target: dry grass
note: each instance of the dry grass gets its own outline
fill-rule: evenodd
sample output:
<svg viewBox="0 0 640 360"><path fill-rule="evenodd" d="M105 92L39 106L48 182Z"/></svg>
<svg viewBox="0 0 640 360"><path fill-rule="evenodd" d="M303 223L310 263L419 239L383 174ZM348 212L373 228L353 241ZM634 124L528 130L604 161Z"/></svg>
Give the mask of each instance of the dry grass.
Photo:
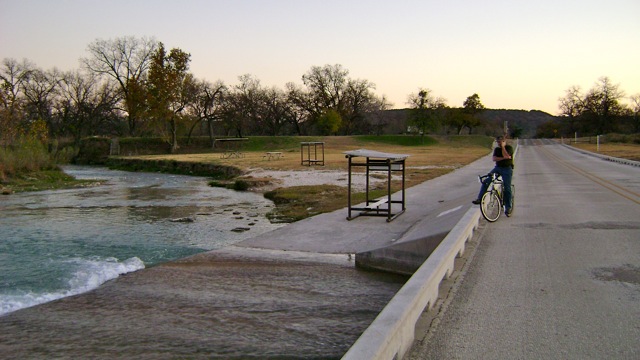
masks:
<svg viewBox="0 0 640 360"><path fill-rule="evenodd" d="M466 165L491 152L489 147L458 140L453 142L446 139L439 139L439 144L424 146L406 146L392 145L379 142L367 142L351 137L325 137L324 154L325 166L313 166L318 169L348 171L348 163L344 151L360 149L368 149L383 152L409 155L405 164L405 187L408 188L445 174L455 169ZM296 221L316 214L333 211L347 205L347 194L344 187L332 185L316 185L314 186L298 186L290 188L279 188L265 193L265 197L272 199L276 205L275 211L268 215L274 220L287 222ZM291 148L287 149L271 149L267 151L283 151L284 157L273 160L265 160L265 151L246 151L241 158L222 159L219 153L141 156L138 158L183 161L227 165L237 167L246 172L253 169L272 170L308 170L307 166L301 165L301 148ZM381 184L378 188L371 188L370 199L386 194L385 184ZM392 181L392 192L400 190L402 185L400 181ZM364 194L351 194L356 199L364 202ZM266 179L252 179L258 183ZM354 167L353 171L363 169Z"/></svg>
<svg viewBox="0 0 640 360"><path fill-rule="evenodd" d="M636 144L616 143L608 143L600 144L599 152L597 148L597 144L580 143L572 145L581 149L609 156L637 161L640 161L640 145Z"/></svg>
<svg viewBox="0 0 640 360"><path fill-rule="evenodd" d="M326 170L333 170L348 171L348 163L343 152L364 148L389 153L410 154L406 161L406 186L410 187L449 172L454 168L461 167L489 153L489 148L471 144L449 143L443 138L438 145L422 146L404 146L392 145L376 142L363 142L351 137L327 137L321 140L324 141L324 152L325 166L314 166ZM307 169L307 166L302 166L300 148L294 149L281 149L284 155L281 159L265 160L263 151L253 151L243 152L244 157L238 158L222 159L219 153L164 155L141 156L138 158L153 159L161 159L182 161L221 164L237 167L248 173L251 169L276 170L300 170Z"/></svg>

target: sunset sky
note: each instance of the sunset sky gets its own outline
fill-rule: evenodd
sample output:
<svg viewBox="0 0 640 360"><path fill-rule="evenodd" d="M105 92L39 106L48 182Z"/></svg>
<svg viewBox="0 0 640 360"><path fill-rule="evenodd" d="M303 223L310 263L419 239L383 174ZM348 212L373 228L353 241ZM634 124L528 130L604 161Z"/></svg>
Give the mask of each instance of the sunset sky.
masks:
<svg viewBox="0 0 640 360"><path fill-rule="evenodd" d="M499 109L535 109L558 114L558 100L569 87L576 85L586 91L605 75L628 95L640 94L640 0L634 0L502 0L471 1L463 0L298 0L0 0L0 58L27 59L44 69L74 70L80 68L79 59L87 56L87 46L95 40L128 36L153 37L169 49L176 47L192 55L191 70L197 78L236 85L241 74L252 74L265 86L283 88L287 82L302 84L301 77L313 66L341 64L352 78L368 80L376 85L375 94L384 96L398 108L407 107L407 96L423 87L446 99L449 106L459 107L469 95L477 93L485 107Z"/></svg>

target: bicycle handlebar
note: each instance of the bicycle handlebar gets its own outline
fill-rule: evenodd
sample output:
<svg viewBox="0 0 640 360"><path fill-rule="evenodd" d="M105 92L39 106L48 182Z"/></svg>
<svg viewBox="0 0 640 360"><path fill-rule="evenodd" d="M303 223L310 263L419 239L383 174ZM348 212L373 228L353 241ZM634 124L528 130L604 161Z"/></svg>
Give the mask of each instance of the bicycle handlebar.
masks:
<svg viewBox="0 0 640 360"><path fill-rule="evenodd" d="M482 176L479 175L478 177L480 182L483 182L485 178L491 177L492 179L492 181L501 181L502 179L500 175L501 174L494 173L490 173Z"/></svg>

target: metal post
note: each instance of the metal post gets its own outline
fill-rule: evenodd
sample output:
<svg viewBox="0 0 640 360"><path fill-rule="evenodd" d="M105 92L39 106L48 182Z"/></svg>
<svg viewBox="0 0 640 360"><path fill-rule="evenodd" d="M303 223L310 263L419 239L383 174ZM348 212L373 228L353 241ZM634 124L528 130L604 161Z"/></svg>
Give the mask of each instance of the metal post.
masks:
<svg viewBox="0 0 640 360"><path fill-rule="evenodd" d="M405 198L405 160L402 160L402 209L403 211L406 210L405 203L406 205Z"/></svg>
<svg viewBox="0 0 640 360"><path fill-rule="evenodd" d="M369 162L369 157L366 157L366 178L365 182L366 186L365 187L365 192L366 204L368 207L369 203L369 166L370 166Z"/></svg>
<svg viewBox="0 0 640 360"><path fill-rule="evenodd" d="M351 190L352 178L351 174L352 166L352 157L348 156L348 206L348 218L346 219L351 219Z"/></svg>
<svg viewBox="0 0 640 360"><path fill-rule="evenodd" d="M388 192L387 207L388 210L387 215L387 222L390 222L392 214L391 213L391 160L387 158L387 169L388 173L387 184L387 194Z"/></svg>

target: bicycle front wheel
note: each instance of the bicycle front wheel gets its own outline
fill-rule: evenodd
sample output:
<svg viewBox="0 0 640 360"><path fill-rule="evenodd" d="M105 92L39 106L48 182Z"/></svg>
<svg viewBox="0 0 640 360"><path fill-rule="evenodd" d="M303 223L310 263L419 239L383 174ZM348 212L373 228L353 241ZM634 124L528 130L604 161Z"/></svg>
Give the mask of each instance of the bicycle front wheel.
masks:
<svg viewBox="0 0 640 360"><path fill-rule="evenodd" d="M512 208L510 209L513 211L515 207L515 185L512 184L511 187L512 190L511 203Z"/></svg>
<svg viewBox="0 0 640 360"><path fill-rule="evenodd" d="M502 210L502 204L500 199L494 191L490 191L485 193L482 198L480 206L481 212L483 216L486 220L490 222L494 222L500 217Z"/></svg>

